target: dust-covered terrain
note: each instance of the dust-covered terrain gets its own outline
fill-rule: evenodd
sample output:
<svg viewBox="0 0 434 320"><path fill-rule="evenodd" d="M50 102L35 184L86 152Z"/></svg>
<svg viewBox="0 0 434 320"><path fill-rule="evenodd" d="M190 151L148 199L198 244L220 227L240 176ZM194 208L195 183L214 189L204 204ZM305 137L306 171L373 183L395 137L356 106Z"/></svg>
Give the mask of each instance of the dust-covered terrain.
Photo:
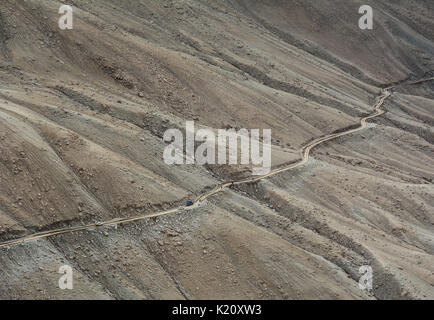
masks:
<svg viewBox="0 0 434 320"><path fill-rule="evenodd" d="M69 0L1 0L0 11L0 243L45 231L82 226L97 221L139 216L177 207L226 181L250 177L250 168L239 165L167 165L163 159L165 130L173 128L184 130L186 121L193 120L198 128L272 129L272 168L282 167L300 159L300 149L315 138L354 127L372 110L383 89L392 85L391 94L382 107L387 113L369 121L366 129L326 142L313 150L306 164L260 181L229 188L213 196L194 209L123 224L73 232L0 248L0 299L434 299L434 80L410 85L410 81L434 76L434 3L430 0L265 0ZM73 7L73 30L61 30L58 25L60 5L67 4ZM373 6L374 29L359 29L359 6L366 4ZM73 267L74 289L59 289L59 268L64 265ZM359 288L360 266L373 267L372 291Z"/></svg>

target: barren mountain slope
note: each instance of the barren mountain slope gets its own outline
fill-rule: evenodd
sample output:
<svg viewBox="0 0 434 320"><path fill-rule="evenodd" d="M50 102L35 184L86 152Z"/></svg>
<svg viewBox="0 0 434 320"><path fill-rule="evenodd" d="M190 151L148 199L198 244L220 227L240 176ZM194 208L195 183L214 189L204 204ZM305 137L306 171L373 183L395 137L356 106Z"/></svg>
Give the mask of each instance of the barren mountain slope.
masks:
<svg viewBox="0 0 434 320"><path fill-rule="evenodd" d="M249 169L239 166L166 165L163 160L163 133L170 128L184 129L187 120L194 120L198 128L272 128L273 166L281 166L299 159L299 149L314 138L357 125L361 116L370 113L382 88L398 83L384 107L387 113L376 119L365 130L326 143L315 149L308 164L254 184L244 185L222 192L191 211L122 225L44 238L8 248L0 248L0 299L39 298L165 299L170 298L312 298L317 299L434 298L434 155L433 138L434 81L408 86L403 80L421 78L434 68L434 4L430 1L266 0L161 1L147 0L69 0L74 9L74 30L59 30L58 25L60 0L2 0L0 6L0 236L2 242L40 231L154 212L175 207L226 180L249 176ZM58 289L58 268L66 263L74 269L74 291ZM358 8L365 3L374 8L374 30L358 29ZM359 266L371 265L375 274L372 293L358 289Z"/></svg>

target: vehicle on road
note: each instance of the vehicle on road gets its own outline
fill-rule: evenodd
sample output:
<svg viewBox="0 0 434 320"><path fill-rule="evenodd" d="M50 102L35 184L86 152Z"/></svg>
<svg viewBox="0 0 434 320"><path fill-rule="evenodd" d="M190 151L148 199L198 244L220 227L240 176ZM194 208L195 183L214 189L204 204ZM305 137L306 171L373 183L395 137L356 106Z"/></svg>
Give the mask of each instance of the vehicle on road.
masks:
<svg viewBox="0 0 434 320"><path fill-rule="evenodd" d="M189 200L186 202L186 206L188 207L193 205L195 203L191 200Z"/></svg>
<svg viewBox="0 0 434 320"><path fill-rule="evenodd" d="M97 221L95 222L95 226L103 226L104 225L103 222Z"/></svg>

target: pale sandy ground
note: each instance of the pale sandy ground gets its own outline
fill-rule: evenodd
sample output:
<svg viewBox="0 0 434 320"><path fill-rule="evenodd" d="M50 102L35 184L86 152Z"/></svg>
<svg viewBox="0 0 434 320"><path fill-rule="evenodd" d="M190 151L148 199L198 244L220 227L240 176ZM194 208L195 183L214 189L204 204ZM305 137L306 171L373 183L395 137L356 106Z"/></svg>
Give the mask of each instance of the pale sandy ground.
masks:
<svg viewBox="0 0 434 320"><path fill-rule="evenodd" d="M0 3L0 237L2 241L38 231L119 217L127 217L177 206L223 181L248 175L246 168L231 166L169 166L164 163L162 136L167 128L184 128L186 120L194 120L202 128L272 128L273 167L297 160L297 150L313 138L352 126L371 109L382 86L434 70L434 9L431 1L374 1L375 29L367 33L357 28L359 1L152 1L74 1L74 31L60 31L57 26L59 1L28 0L24 2L7 0ZM419 85L398 87L384 107L388 112L363 131L325 144L314 151L307 165L256 184L222 192L191 212L112 228L62 235L0 250L0 299L203 299L207 298L288 299L434 299L434 191L433 134L434 83ZM57 269L65 263L74 269L74 291L59 290ZM358 289L359 266L371 265L374 272L374 289L371 293Z"/></svg>

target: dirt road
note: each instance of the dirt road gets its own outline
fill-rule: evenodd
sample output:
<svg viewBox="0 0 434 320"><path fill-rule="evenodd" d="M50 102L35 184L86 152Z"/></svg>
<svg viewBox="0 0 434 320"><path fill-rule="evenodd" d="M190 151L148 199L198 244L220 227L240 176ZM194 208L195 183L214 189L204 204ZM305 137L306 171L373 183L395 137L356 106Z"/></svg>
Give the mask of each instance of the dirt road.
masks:
<svg viewBox="0 0 434 320"><path fill-rule="evenodd" d="M308 162L312 149L325 142L360 131L366 128L367 124L367 120L378 117L386 112L381 108L386 100L392 95L391 91L394 87L393 85L382 90L377 103L375 104L373 113L360 119L360 126L356 128L345 131L339 133L335 133L314 139L300 150L301 159L297 162L291 164L282 168L278 168L265 175L238 181L232 181L226 182L199 196L195 201L193 205L184 210L190 210L199 206L207 199L233 185L239 185L249 183L253 183L286 171L302 166ZM140 216L125 218L117 218L103 222L99 226L94 223L81 226L59 229L37 233L20 238L0 243L0 248L12 246L38 239L73 232L98 228L106 226L116 225L170 214L181 213L184 211L177 208L173 208L168 210ZM434 80L434 77L417 80L406 83L408 85L421 83Z"/></svg>

